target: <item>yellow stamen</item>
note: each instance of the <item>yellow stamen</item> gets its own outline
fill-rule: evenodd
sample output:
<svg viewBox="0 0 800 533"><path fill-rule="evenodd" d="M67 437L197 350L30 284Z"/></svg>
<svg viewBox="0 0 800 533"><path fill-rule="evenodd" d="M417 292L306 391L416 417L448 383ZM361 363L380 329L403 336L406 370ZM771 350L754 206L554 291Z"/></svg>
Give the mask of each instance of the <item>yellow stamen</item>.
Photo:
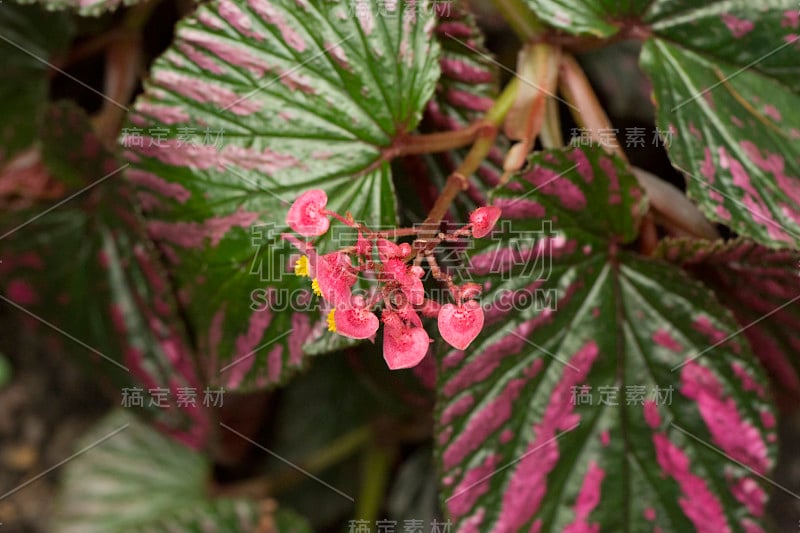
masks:
<svg viewBox="0 0 800 533"><path fill-rule="evenodd" d="M305 277L309 277L308 260L308 256L302 255L296 262L294 267L294 271L297 276Z"/></svg>
<svg viewBox="0 0 800 533"><path fill-rule="evenodd" d="M312 289L314 293L318 296L322 296L322 293L317 279L315 277L312 282Z"/></svg>
<svg viewBox="0 0 800 533"><path fill-rule="evenodd" d="M334 317L335 313L335 309L332 309L327 316L328 331L336 333L335 332L337 331Z"/></svg>

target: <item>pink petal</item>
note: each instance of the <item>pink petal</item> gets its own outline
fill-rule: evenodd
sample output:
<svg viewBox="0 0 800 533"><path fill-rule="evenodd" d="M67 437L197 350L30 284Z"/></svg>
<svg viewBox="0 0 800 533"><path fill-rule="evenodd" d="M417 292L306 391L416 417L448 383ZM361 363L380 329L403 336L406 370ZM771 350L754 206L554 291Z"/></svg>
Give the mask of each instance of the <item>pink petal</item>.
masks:
<svg viewBox="0 0 800 533"><path fill-rule="evenodd" d="M373 336L377 332L379 325L379 320L375 314L365 308L353 307L349 308L339 307L334 312L334 320L336 328L336 332L344 336L356 339L365 339Z"/></svg>
<svg viewBox="0 0 800 533"><path fill-rule="evenodd" d="M378 250L379 258L382 263L392 259L402 258L403 256L402 252L399 246L393 242L385 239L378 239L376 243Z"/></svg>
<svg viewBox="0 0 800 533"><path fill-rule="evenodd" d="M441 304L433 300L425 299L422 306L420 310L423 316L431 318L437 317L439 313L441 308Z"/></svg>
<svg viewBox="0 0 800 533"><path fill-rule="evenodd" d="M350 304L350 289L357 280L357 276L353 268L348 255L341 252L333 252L316 258L314 268L318 284L324 298L335 305L342 304Z"/></svg>
<svg viewBox="0 0 800 533"><path fill-rule="evenodd" d="M402 319L403 323L422 328L422 323L420 318L418 314L410 304L406 303L407 304L397 310L397 315Z"/></svg>
<svg viewBox="0 0 800 533"><path fill-rule="evenodd" d="M382 272L384 281L396 281L400 282L405 278L408 271L407 265L399 259L391 258L393 259L387 259L383 261L383 268Z"/></svg>
<svg viewBox="0 0 800 533"><path fill-rule="evenodd" d="M316 277L316 266L318 259L318 255L312 243L307 241L302 241L292 234L282 233L281 237L290 243L301 252L308 257L308 261L309 275L312 279Z"/></svg>
<svg viewBox="0 0 800 533"><path fill-rule="evenodd" d="M421 278L420 269L417 267L411 267L399 259L391 258L383 261L382 281L386 282L393 281L397 281L400 285L400 289L408 301L413 305L421 305L424 300L424 287Z"/></svg>
<svg viewBox="0 0 800 533"><path fill-rule="evenodd" d="M425 297L424 287L422 281L417 277L412 274L407 273L406 277L401 282L402 291L408 299L409 303L413 305L422 305L424 301Z"/></svg>
<svg viewBox="0 0 800 533"><path fill-rule="evenodd" d="M365 256L370 256L372 247L371 243L363 237L362 233L359 231L357 240L355 248L358 255Z"/></svg>
<svg viewBox="0 0 800 533"><path fill-rule="evenodd" d="M329 221L324 212L325 207L327 203L327 196L324 191L317 189L312 189L304 193L293 203L288 212L286 219L290 228L299 234L305 236L317 236L326 233L329 228Z"/></svg>
<svg viewBox="0 0 800 533"><path fill-rule="evenodd" d="M495 206L485 206L477 209L470 214L470 222L472 225L472 233L475 238L481 238L490 233L493 228L501 216L501 209Z"/></svg>
<svg viewBox="0 0 800 533"><path fill-rule="evenodd" d="M423 360L429 348L430 339L424 329L420 327L410 327L406 326L392 327L387 323L384 331L383 354L389 368L393 370L413 367Z"/></svg>
<svg viewBox="0 0 800 533"><path fill-rule="evenodd" d="M459 350L465 350L479 334L484 324L484 311L477 301L471 300L458 307L452 304L443 304L438 317L438 326L443 339Z"/></svg>
<svg viewBox="0 0 800 533"><path fill-rule="evenodd" d="M482 289L480 285L476 283L470 282L460 287L461 294L461 298L467 300L472 299L478 297L482 293Z"/></svg>

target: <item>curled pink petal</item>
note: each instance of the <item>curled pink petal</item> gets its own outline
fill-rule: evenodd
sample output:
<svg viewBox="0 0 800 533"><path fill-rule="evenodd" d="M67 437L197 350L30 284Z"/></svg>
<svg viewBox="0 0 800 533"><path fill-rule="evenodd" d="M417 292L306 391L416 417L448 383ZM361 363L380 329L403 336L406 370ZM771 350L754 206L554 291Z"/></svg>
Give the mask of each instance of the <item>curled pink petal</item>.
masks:
<svg viewBox="0 0 800 533"><path fill-rule="evenodd" d="M438 326L443 339L459 350L465 350L479 334L484 324L484 312L478 301L471 300L458 307L452 304L446 304L441 307L438 317Z"/></svg>
<svg viewBox="0 0 800 533"><path fill-rule="evenodd" d="M383 262L382 281L385 283L394 281L398 283L402 292L407 300L413 305L421 305L424 300L424 287L420 278L421 275L417 267L411 267L405 263L401 259L393 258L388 258Z"/></svg>
<svg viewBox="0 0 800 533"><path fill-rule="evenodd" d="M405 257L400 247L393 242L385 239L378 239L376 243L378 250L379 258L381 262L385 262L391 259L397 259Z"/></svg>
<svg viewBox="0 0 800 533"><path fill-rule="evenodd" d="M362 233L359 231L357 240L355 248L357 254L363 256L370 256L372 247L371 243L363 237Z"/></svg>
<svg viewBox="0 0 800 533"><path fill-rule="evenodd" d="M401 282L401 289L411 305L422 305L424 301L425 297L424 287L422 281L417 277L408 272Z"/></svg>
<svg viewBox="0 0 800 533"><path fill-rule="evenodd" d="M314 269L318 285L323 297L334 305L345 304L349 305L351 294L350 290L357 280L356 273L347 254L340 252L333 252L316 258Z"/></svg>
<svg viewBox="0 0 800 533"><path fill-rule="evenodd" d="M396 315L402 319L402 323L413 326L422 328L422 323L418 313L409 303L407 303L396 310Z"/></svg>
<svg viewBox="0 0 800 533"><path fill-rule="evenodd" d="M384 319L385 326L384 331L383 354L389 368L393 370L414 367L423 360L429 348L430 339L423 327L415 327L405 324L401 318L394 313L389 312Z"/></svg>
<svg viewBox="0 0 800 533"><path fill-rule="evenodd" d="M397 281L399 282L405 278L408 271L407 265L399 259L393 258L391 259L386 259L382 264L383 268L382 271L383 275L382 277L384 281Z"/></svg>
<svg viewBox="0 0 800 533"><path fill-rule="evenodd" d="M433 300L429 299L425 299L420 310L423 316L430 318L437 317L439 313L441 308L441 304Z"/></svg>
<svg viewBox="0 0 800 533"><path fill-rule="evenodd" d="M304 236L318 236L328 232L330 222L325 214L325 207L327 204L327 196L324 191L317 189L313 189L305 192L293 203L288 212L286 220L291 229L297 233Z"/></svg>
<svg viewBox="0 0 800 533"><path fill-rule="evenodd" d="M344 336L356 339L364 339L372 337L377 331L379 327L379 321L376 315L366 307L337 307L334 311L333 319L335 324L335 331Z"/></svg>
<svg viewBox="0 0 800 533"><path fill-rule="evenodd" d="M308 258L308 274L312 279L316 277L316 266L318 259L318 255L312 243L307 241L303 241L299 239L292 234L282 232L281 237L285 240L290 243Z"/></svg>
<svg viewBox="0 0 800 533"><path fill-rule="evenodd" d="M477 209L470 214L470 222L472 225L472 233L475 238L481 238L489 234L499 219L502 213L501 209L495 206L485 206Z"/></svg>
<svg viewBox="0 0 800 533"><path fill-rule="evenodd" d="M482 289L480 285L476 283L470 282L460 287L461 297L466 300L477 298L482 293Z"/></svg>

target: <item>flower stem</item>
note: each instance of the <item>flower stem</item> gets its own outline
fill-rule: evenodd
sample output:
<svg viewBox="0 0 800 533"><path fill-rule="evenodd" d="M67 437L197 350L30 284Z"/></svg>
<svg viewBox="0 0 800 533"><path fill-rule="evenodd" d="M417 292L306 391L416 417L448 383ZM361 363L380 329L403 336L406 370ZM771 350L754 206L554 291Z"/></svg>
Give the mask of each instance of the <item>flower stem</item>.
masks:
<svg viewBox="0 0 800 533"><path fill-rule="evenodd" d="M381 234L385 234L387 238L395 238L407 236L415 236L419 234L423 229L416 227L410 228L398 228L390 230L379 232Z"/></svg>
<svg viewBox="0 0 800 533"><path fill-rule="evenodd" d="M564 144L561 128L561 123L559 114L558 103L554 98L548 97L546 101L545 117L540 136L543 146L549 149L562 148Z"/></svg>
<svg viewBox="0 0 800 533"><path fill-rule="evenodd" d="M323 448L315 451L306 458L297 463L306 472L314 474L319 473L351 456L368 442L372 434L371 426L366 425L357 428L339 437ZM213 496L264 498L284 491L306 478L306 474L296 469L287 469L279 472L273 477L261 477L250 479L231 485L216 485L212 487Z"/></svg>
<svg viewBox="0 0 800 533"><path fill-rule="evenodd" d="M539 35L543 32L544 27L534 13L520 0L493 0L495 7L512 29L519 37L522 41L527 42Z"/></svg>
<svg viewBox="0 0 800 533"><path fill-rule="evenodd" d="M608 151L614 153L627 162L627 156L615 139L612 146L604 142L601 132L611 130L611 122L599 101L587 77L575 58L569 54L564 54L561 65L559 83L563 96L571 105L571 111L576 123L587 129L592 141L603 147Z"/></svg>
<svg viewBox="0 0 800 533"><path fill-rule="evenodd" d="M478 121L465 128L451 131L425 134L406 135L400 136L392 146L384 150L383 159L391 159L402 156L419 154L443 152L463 147L473 142L481 130L485 128L494 128L495 126L485 121Z"/></svg>
<svg viewBox="0 0 800 533"><path fill-rule="evenodd" d="M645 191L651 203L657 211L657 219L664 226L676 233L683 232L693 236L709 240L715 240L721 238L716 229L705 217L695 204L690 201L680 190L671 184L644 170L636 167L631 167L640 184Z"/></svg>
<svg viewBox="0 0 800 533"><path fill-rule="evenodd" d="M394 450L389 449L377 442L373 441L365 448L361 470L361 483L358 497L356 501L357 506L355 516L356 520L364 520L372 524L378 517L388 483L391 466L395 455Z"/></svg>
<svg viewBox="0 0 800 533"><path fill-rule="evenodd" d="M434 204L423 225L431 230L424 230L430 238L435 232L435 228L440 223L453 201L460 192L468 188L468 176L474 173L488 155L494 145L498 130L514 102L519 89L519 78L514 78L505 88L493 105L487 112L483 121L496 127L490 129L484 128L479 131L476 139L467 155L459 166L448 178L444 188Z"/></svg>
<svg viewBox="0 0 800 533"><path fill-rule="evenodd" d="M684 232L694 236L712 240L719 238L719 234L691 201L675 187L653 175L636 167L630 168L647 195L655 216L645 218L643 222L642 235L655 235L655 229L646 226L654 225L657 220L664 226L678 232ZM608 151L618 155L628 163L627 155L616 141L612 147L603 142L598 132L611 129L611 122L599 102L585 74L575 59L569 55L565 55L562 61L561 75L560 80L562 92L566 100L580 110L572 114L578 124L588 129L590 137Z"/></svg>

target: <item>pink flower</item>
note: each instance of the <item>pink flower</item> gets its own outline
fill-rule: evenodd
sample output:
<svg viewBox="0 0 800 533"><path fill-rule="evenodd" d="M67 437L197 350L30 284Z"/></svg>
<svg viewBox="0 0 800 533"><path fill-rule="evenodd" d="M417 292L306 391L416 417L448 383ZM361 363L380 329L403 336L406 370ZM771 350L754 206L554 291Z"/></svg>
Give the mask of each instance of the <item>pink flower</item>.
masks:
<svg viewBox="0 0 800 533"><path fill-rule="evenodd" d="M384 239L378 239L377 244L379 256L382 263L384 281L394 281L398 283L403 294L412 305L421 305L424 300L424 287L421 278L424 273L423 269L407 265L404 259L411 251L410 245L406 243L399 245Z"/></svg>
<svg viewBox="0 0 800 533"><path fill-rule="evenodd" d="M475 238L481 238L489 234L501 216L501 209L494 206L485 206L477 209L470 214L470 222L472 225L472 233Z"/></svg>
<svg viewBox="0 0 800 533"><path fill-rule="evenodd" d="M412 305L423 305L425 297L424 287L422 282L415 272L408 271L404 277L400 281L401 288L404 293Z"/></svg>
<svg viewBox="0 0 800 533"><path fill-rule="evenodd" d="M385 239L378 239L376 242L379 258L381 262L385 262L391 259L397 259L402 257L402 253L399 246L393 242Z"/></svg>
<svg viewBox="0 0 800 533"><path fill-rule="evenodd" d="M361 256L368 257L371 255L372 245L368 240L364 238L361 232L359 230L357 241L355 247L356 254Z"/></svg>
<svg viewBox="0 0 800 533"><path fill-rule="evenodd" d="M479 334L484 324L484 312L478 301L470 300L457 307L453 304L446 304L441 307L438 317L438 326L443 339L459 350L465 350Z"/></svg>
<svg viewBox="0 0 800 533"><path fill-rule="evenodd" d="M459 288L461 297L462 299L467 300L472 299L477 297L481 295L482 290L480 285L476 283L472 282L468 282L463 285Z"/></svg>
<svg viewBox="0 0 800 533"><path fill-rule="evenodd" d="M393 370L414 367L422 361L428 350L430 339L424 328L407 323L398 312L386 311L383 318L384 328L383 354L389 368ZM412 311L414 317L419 321L418 316Z"/></svg>
<svg viewBox="0 0 800 533"><path fill-rule="evenodd" d="M425 299L420 310L423 316L430 318L437 317L439 313L441 308L441 304L433 300Z"/></svg>
<svg viewBox="0 0 800 533"><path fill-rule="evenodd" d="M350 305L350 290L357 280L357 275L351 264L349 256L342 252L333 252L317 257L314 267L318 287L323 298L335 305L344 304Z"/></svg>
<svg viewBox="0 0 800 533"><path fill-rule="evenodd" d="M280 236L300 251L303 255L292 265L295 269L295 274L307 276L313 279L316 278L316 266L318 259L318 255L312 243L307 241L303 241L294 236L293 234L284 233ZM298 272L297 264L304 255L307 259L304 261L306 269L303 273L302 269Z"/></svg>
<svg viewBox="0 0 800 533"><path fill-rule="evenodd" d="M422 327L422 322L418 314L410 304L406 303L405 305L399 307L395 310L395 314L404 322L416 327Z"/></svg>
<svg viewBox="0 0 800 533"><path fill-rule="evenodd" d="M329 228L329 221L326 215L325 207L327 203L327 196L324 191L317 189L313 189L305 192L293 203L288 212L286 219L288 224L292 230L301 235L306 236L317 236L325 234Z"/></svg>
<svg viewBox="0 0 800 533"><path fill-rule="evenodd" d="M376 315L367 308L363 297L358 296L354 298L354 303L352 307L344 305L338 307L331 311L329 318L329 329L344 336L356 339L364 339L372 337L377 331L379 327L379 321Z"/></svg>

